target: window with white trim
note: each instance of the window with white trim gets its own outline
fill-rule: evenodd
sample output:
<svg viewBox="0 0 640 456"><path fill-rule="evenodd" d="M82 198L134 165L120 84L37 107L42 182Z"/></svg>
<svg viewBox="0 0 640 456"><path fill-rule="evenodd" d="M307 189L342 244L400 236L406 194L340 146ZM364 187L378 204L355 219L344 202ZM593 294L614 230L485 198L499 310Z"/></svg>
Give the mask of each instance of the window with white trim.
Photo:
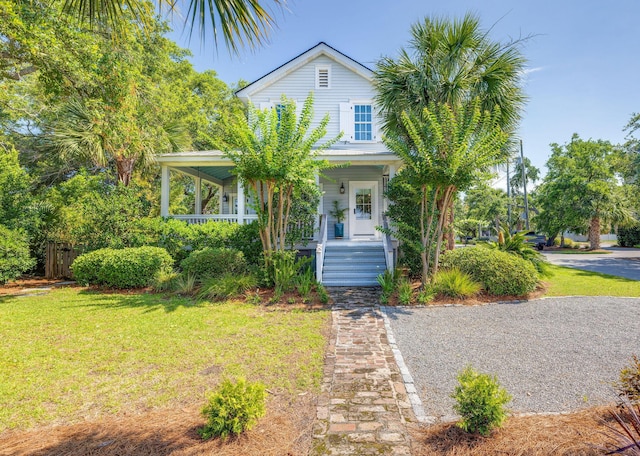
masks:
<svg viewBox="0 0 640 456"><path fill-rule="evenodd" d="M372 107L370 104L354 104L354 141L373 141L373 130Z"/></svg>
<svg viewBox="0 0 640 456"><path fill-rule="evenodd" d="M331 85L331 66L316 66L316 89L329 89Z"/></svg>
<svg viewBox="0 0 640 456"><path fill-rule="evenodd" d="M379 133L378 120L371 100L362 99L339 103L340 115L340 129L343 133L342 141L350 143L367 142L380 142Z"/></svg>

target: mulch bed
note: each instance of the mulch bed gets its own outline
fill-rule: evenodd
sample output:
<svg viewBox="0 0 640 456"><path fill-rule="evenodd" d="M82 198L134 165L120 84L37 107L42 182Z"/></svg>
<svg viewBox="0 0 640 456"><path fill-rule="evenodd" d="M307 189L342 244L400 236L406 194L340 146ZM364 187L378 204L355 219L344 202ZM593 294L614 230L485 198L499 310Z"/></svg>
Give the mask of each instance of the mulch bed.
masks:
<svg viewBox="0 0 640 456"><path fill-rule="evenodd" d="M316 411L315 405L316 397L308 394L294 397L281 396L272 397L267 406L267 415L261 419L255 428L237 438L230 438L225 441L218 439L203 441L196 431L206 423L200 412L200 405L179 409L166 409L137 414L128 414L70 425L51 426L36 428L25 431L8 431L0 435L0 456L43 456L48 455L83 456L87 455L118 456L134 455L138 456L169 455L179 456L213 454L221 456L244 455L287 456L307 455L311 444L312 427Z"/></svg>
<svg viewBox="0 0 640 456"><path fill-rule="evenodd" d="M440 424L425 428L414 428L412 434L414 439L413 456L491 456L498 455L521 456L546 456L550 455L561 456L594 456L604 454L603 448L613 449L611 439L606 434L611 432L606 425L616 426L609 415L607 407L599 407L565 415L539 415L508 418L503 427L493 431L490 436L484 437L466 433L452 423Z"/></svg>

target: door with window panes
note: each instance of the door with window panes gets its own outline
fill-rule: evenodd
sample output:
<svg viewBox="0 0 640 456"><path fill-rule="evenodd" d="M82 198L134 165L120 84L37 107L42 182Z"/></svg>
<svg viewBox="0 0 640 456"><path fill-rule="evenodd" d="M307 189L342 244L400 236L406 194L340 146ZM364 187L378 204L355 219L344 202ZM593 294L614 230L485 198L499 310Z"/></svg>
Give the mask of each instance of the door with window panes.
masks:
<svg viewBox="0 0 640 456"><path fill-rule="evenodd" d="M378 225L377 204L377 198L378 182L374 181L350 181L349 186L349 236L353 239L360 237L377 237L377 230L374 228Z"/></svg>

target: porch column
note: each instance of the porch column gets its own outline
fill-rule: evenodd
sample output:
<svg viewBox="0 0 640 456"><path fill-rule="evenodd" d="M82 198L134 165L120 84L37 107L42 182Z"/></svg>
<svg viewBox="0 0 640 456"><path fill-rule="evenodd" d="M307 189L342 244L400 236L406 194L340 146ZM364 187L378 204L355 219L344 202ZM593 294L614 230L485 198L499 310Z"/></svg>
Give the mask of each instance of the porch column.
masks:
<svg viewBox="0 0 640 456"><path fill-rule="evenodd" d="M237 184L237 193L238 213L237 215L239 224L244 224L245 208L245 194L243 185L240 179L238 179Z"/></svg>
<svg viewBox="0 0 640 456"><path fill-rule="evenodd" d="M201 188L202 181L200 177L196 177L194 178L195 186L195 209L194 213L199 216L202 212L202 186Z"/></svg>
<svg viewBox="0 0 640 456"><path fill-rule="evenodd" d="M320 217L324 210L323 197L322 192L322 188L320 184L320 177L318 173L315 173L315 185L319 188L321 193L320 196L317 209L317 212L314 223L314 233L319 233L320 223ZM317 238L317 234L314 234L314 238Z"/></svg>
<svg viewBox="0 0 640 456"><path fill-rule="evenodd" d="M396 170L396 166L394 165L388 165L387 168L388 180L387 184L395 176ZM384 210L386 211L389 207L389 201L388 197L384 197Z"/></svg>
<svg viewBox="0 0 640 456"><path fill-rule="evenodd" d="M163 217L169 217L169 203L170 187L169 180L170 172L168 166L164 165L161 168L161 210L160 215Z"/></svg>
<svg viewBox="0 0 640 456"><path fill-rule="evenodd" d="M223 202L224 188L223 186L219 186L218 195L219 203L219 207L218 214L223 214Z"/></svg>

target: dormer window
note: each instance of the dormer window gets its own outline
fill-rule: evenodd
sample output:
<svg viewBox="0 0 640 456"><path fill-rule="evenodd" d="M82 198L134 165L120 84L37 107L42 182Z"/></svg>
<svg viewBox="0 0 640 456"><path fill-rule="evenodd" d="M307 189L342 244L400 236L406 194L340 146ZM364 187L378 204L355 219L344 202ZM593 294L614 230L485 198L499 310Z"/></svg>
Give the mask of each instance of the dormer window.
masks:
<svg viewBox="0 0 640 456"><path fill-rule="evenodd" d="M331 68L330 66L316 66L316 89L330 89Z"/></svg>

